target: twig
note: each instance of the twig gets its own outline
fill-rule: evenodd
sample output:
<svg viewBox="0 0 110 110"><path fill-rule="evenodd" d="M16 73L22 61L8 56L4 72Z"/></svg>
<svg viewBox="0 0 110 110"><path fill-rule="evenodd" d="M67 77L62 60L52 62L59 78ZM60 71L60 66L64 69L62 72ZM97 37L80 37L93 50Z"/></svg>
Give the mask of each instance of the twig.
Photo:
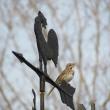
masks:
<svg viewBox="0 0 110 110"><path fill-rule="evenodd" d="M34 90L35 89L32 89L33 96L34 96L33 101L34 107L33 105L32 110L36 110L36 94Z"/></svg>

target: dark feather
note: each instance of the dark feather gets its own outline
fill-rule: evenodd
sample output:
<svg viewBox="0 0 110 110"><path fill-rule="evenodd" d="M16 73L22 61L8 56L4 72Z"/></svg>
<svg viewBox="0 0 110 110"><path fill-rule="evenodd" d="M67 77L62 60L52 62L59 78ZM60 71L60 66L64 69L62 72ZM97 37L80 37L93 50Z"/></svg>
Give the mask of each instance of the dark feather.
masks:
<svg viewBox="0 0 110 110"><path fill-rule="evenodd" d="M58 47L59 49L58 44L58 39L56 33L53 29L50 29L48 33L48 39L47 43L52 52L52 59L56 67L57 64L58 58Z"/></svg>

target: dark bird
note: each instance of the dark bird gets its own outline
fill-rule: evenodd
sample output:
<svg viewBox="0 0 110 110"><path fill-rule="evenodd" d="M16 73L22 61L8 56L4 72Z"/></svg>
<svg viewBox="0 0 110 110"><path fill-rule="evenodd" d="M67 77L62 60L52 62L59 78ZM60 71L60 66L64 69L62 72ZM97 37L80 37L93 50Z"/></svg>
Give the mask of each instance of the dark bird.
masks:
<svg viewBox="0 0 110 110"><path fill-rule="evenodd" d="M56 33L53 29L50 29L48 33L48 40L46 41L42 32L42 28L46 28L47 22L47 21L43 14L42 14L39 10L38 15L39 16L35 17L34 30L36 37L37 44L39 55L39 64L41 71L42 69L42 62L43 60L44 68L44 72L47 73L47 60L52 60L54 62L55 66L57 66L58 56L58 39Z"/></svg>
<svg viewBox="0 0 110 110"><path fill-rule="evenodd" d="M72 63L68 63L66 66L66 67L58 77L55 82L55 83L59 85L63 83L61 82L65 82L63 81L67 82L71 81L74 75L74 68L76 64ZM48 96L49 96L52 91L53 91L54 87L49 91Z"/></svg>

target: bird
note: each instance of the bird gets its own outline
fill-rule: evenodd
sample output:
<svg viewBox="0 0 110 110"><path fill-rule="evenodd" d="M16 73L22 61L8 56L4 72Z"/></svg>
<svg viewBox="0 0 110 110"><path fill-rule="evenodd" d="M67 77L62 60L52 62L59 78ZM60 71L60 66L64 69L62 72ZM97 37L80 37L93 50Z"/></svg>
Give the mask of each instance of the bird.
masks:
<svg viewBox="0 0 110 110"><path fill-rule="evenodd" d="M55 65L55 67L57 66L58 58L58 54L59 54L58 52L59 48L58 44L58 40L56 32L55 33L54 29L50 29L48 33L47 40L48 41L46 41L42 32L42 28L43 28L45 29L47 24L47 20L46 19L41 11L39 11L38 14L39 15L35 17L34 30L36 38L37 44L39 55L39 66L41 71L42 69L42 61L44 65L44 73L48 74L47 73L47 60L52 60Z"/></svg>
<svg viewBox="0 0 110 110"><path fill-rule="evenodd" d="M74 63L68 63L66 66L66 67L62 72L57 78L55 82L56 84L61 85L63 83L61 82L65 82L63 81L67 82L71 81L74 75L74 68L76 64ZM54 88L53 86L52 88L47 95L48 97L50 95Z"/></svg>

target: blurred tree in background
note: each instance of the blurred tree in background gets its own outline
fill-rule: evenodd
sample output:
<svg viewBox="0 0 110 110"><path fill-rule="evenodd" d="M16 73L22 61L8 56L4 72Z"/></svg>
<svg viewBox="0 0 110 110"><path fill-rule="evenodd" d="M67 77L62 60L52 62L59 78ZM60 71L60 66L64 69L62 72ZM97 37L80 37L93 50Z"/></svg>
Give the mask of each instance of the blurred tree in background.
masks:
<svg viewBox="0 0 110 110"><path fill-rule="evenodd" d="M57 1L51 0L1 0L0 3L0 110L31 110L32 104L32 98L33 98L31 90L33 87L36 91L37 95L37 109L39 109L39 80L35 73L26 66L20 63L11 52L13 50L23 53L24 57L25 57L36 66L38 66L38 53L37 48L36 41L33 28L34 23L34 19L37 14L38 10L42 11L47 19L48 25L47 31L51 28L55 29L57 33L59 41L59 59L58 68L54 68L53 62L48 62L48 72L50 76L55 80L58 75L68 62L76 62L77 64L76 73L74 78L71 82L72 87L73 85L76 89L74 100L75 103L82 103L88 108L91 101L95 102L97 110L109 110L110 106L110 73L109 75L110 67L110 14L110 0L68 0L70 1L62 0ZM50 97L46 98L46 110L65 110L70 109L63 104L62 104L59 96L56 90L54 90ZM46 87L46 93L52 87L47 84Z"/></svg>

